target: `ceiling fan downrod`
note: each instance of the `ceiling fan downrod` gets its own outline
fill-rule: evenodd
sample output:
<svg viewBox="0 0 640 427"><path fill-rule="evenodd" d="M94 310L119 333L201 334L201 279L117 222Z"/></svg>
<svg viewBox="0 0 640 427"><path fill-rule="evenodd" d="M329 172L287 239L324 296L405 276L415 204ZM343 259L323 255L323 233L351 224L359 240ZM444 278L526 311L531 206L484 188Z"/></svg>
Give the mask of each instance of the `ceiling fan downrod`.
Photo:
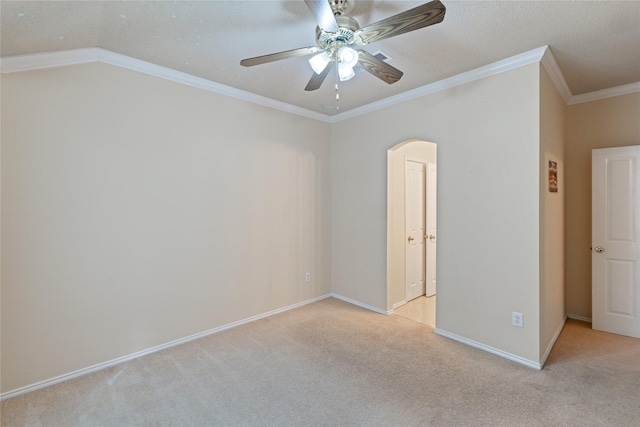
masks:
<svg viewBox="0 0 640 427"><path fill-rule="evenodd" d="M341 16L346 14L350 12L353 8L354 4L354 0L329 0L330 7L333 12L334 16Z"/></svg>

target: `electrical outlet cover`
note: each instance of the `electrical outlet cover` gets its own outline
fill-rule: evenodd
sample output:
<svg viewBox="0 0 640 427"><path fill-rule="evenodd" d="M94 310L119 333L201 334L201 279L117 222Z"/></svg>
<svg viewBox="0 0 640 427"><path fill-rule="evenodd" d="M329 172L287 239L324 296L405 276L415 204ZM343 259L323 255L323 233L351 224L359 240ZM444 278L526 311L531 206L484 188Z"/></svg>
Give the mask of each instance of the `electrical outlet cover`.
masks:
<svg viewBox="0 0 640 427"><path fill-rule="evenodd" d="M518 327L522 328L523 326L523 314L521 313L516 312L512 312L512 325Z"/></svg>

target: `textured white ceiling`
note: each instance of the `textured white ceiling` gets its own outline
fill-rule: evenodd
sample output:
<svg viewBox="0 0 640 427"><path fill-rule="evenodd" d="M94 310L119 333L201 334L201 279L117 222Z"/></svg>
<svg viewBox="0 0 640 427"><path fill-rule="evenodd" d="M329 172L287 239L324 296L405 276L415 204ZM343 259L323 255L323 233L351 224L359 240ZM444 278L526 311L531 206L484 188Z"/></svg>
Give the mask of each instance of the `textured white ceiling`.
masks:
<svg viewBox="0 0 640 427"><path fill-rule="evenodd" d="M305 56L247 68L238 65L241 59L295 48L315 45L315 22L304 1L261 0L197 1L1 1L1 56L9 56L87 47L99 47L325 114L334 114L334 80L330 76L319 91L309 92L303 90L312 73ZM389 63L404 72L403 79L390 86L360 69L354 79L340 84L340 112L403 92L549 44L572 93L576 95L640 81L640 1L462 1L440 0L448 7L444 21L436 25L368 45L364 48L374 54L381 50L391 58ZM363 26L422 4L427 1L371 0L356 0L351 16Z"/></svg>

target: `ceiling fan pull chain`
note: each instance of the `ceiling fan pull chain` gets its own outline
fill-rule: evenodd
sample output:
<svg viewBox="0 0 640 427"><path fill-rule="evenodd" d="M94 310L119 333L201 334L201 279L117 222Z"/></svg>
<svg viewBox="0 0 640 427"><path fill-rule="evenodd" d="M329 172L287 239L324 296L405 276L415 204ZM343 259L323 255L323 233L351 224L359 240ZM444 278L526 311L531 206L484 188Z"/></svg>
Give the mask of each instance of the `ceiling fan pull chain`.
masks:
<svg viewBox="0 0 640 427"><path fill-rule="evenodd" d="M340 80L339 75L340 75L339 70L340 66L339 68L340 59L339 59L337 50L333 50L333 55L335 64L336 76L335 90L336 94L336 110L340 109L339 108L339 84Z"/></svg>

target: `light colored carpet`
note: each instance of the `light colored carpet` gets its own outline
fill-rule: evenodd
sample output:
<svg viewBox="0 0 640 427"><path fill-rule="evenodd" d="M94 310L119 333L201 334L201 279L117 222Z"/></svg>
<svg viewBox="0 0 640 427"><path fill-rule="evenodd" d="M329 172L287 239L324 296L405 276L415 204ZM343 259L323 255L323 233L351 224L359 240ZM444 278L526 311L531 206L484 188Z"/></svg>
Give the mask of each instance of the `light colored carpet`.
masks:
<svg viewBox="0 0 640 427"><path fill-rule="evenodd" d="M563 331L543 371L538 371L433 334L432 328L400 317L376 314L334 299L328 299L245 325L3 402L1 418L3 426L640 426L640 340L594 331L586 323L570 320Z"/></svg>
<svg viewBox="0 0 640 427"><path fill-rule="evenodd" d="M394 309L394 314L412 320L422 323L433 328L436 328L436 295L429 297L423 296L413 299L402 306Z"/></svg>

